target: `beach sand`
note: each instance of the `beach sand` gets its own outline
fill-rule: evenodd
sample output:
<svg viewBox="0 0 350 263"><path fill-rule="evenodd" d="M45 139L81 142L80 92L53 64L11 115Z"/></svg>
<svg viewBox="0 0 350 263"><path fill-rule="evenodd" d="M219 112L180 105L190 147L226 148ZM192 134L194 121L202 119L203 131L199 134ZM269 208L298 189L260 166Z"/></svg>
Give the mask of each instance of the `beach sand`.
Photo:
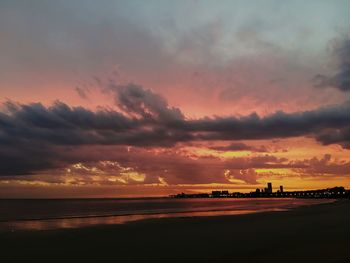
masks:
<svg viewBox="0 0 350 263"><path fill-rule="evenodd" d="M278 212L271 212L232 216L156 219L140 221L119 225L104 225L87 228L35 231L0 232L0 262L130 262L281 262L350 262L350 200L341 200L334 203L301 207L290 211Z"/></svg>

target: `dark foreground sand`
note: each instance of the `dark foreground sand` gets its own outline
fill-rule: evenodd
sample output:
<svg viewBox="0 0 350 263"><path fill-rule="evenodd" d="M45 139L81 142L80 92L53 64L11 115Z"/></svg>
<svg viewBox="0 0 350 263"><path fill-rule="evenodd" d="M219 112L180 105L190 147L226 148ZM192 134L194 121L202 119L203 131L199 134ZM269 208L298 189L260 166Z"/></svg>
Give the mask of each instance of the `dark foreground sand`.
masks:
<svg viewBox="0 0 350 263"><path fill-rule="evenodd" d="M233 216L186 218L173 218L141 221L120 225L104 226L76 229L54 230L7 233L0 233L0 262L135 262L285 262L339 262L350 263L350 200L343 200L335 203L304 207L285 212L275 212Z"/></svg>

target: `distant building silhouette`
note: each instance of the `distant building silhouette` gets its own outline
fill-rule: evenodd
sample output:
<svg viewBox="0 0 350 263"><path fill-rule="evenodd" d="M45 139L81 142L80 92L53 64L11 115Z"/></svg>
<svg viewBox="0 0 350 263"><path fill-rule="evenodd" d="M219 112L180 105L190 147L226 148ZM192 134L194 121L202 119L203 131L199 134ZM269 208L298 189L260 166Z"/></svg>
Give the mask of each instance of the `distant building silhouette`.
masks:
<svg viewBox="0 0 350 263"><path fill-rule="evenodd" d="M267 193L272 194L272 183L269 182L267 185L267 192L266 190Z"/></svg>
<svg viewBox="0 0 350 263"><path fill-rule="evenodd" d="M227 190L223 190L225 191L221 191L221 196L227 196L228 198L229 194L229 191Z"/></svg>
<svg viewBox="0 0 350 263"><path fill-rule="evenodd" d="M221 195L221 191L212 191L212 197L220 197Z"/></svg>
<svg viewBox="0 0 350 263"><path fill-rule="evenodd" d="M230 194L228 190L225 190L221 191L212 191L212 197L230 197Z"/></svg>
<svg viewBox="0 0 350 263"><path fill-rule="evenodd" d="M287 191L285 192L282 185L280 186L278 191L273 192L272 187L272 183L268 183L266 189L257 189L253 192L247 193L236 192L232 193L226 190L220 191L212 191L212 194L206 193L194 193L190 194L182 193L169 196L175 198L260 198L258 197L265 198L323 198L336 199L345 198L350 199L350 190L347 190L343 187L337 187L322 189L315 190L295 191Z"/></svg>

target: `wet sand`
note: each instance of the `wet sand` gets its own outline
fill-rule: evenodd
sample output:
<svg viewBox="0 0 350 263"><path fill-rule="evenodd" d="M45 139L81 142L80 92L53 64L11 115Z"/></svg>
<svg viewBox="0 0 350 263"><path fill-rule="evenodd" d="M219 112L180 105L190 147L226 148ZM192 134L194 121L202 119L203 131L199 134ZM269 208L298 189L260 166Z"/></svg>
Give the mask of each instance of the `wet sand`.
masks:
<svg viewBox="0 0 350 263"><path fill-rule="evenodd" d="M339 262L350 263L350 200L342 200L335 203L301 207L290 211L261 213L231 216L172 218L144 220L120 225L104 225L92 227L73 229L34 231L0 232L0 262L7 262L179 262Z"/></svg>

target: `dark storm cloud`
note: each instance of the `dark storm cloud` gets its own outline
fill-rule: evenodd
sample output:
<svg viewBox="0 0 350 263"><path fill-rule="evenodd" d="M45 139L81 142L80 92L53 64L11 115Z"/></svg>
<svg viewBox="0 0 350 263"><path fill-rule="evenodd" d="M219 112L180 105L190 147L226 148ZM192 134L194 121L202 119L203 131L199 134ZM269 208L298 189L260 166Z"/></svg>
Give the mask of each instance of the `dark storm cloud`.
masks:
<svg viewBox="0 0 350 263"><path fill-rule="evenodd" d="M13 140L21 139L30 141L35 140L45 143L57 145L92 144L97 143L101 144L108 143L108 137L115 133L120 133L127 130L130 132L137 126L137 123L117 112L100 110L96 112L90 111L81 107L76 107L72 108L65 104L57 101L53 106L46 108L40 103L36 103L25 105L16 104L8 102L4 104L7 113L1 113L0 118L0 126L2 133L5 136L2 143L6 143L6 138Z"/></svg>
<svg viewBox="0 0 350 263"><path fill-rule="evenodd" d="M209 148L215 150L220 151L243 151L262 152L268 152L268 150L265 146L257 147L252 146L242 143L232 143L226 146L217 146L211 147Z"/></svg>
<svg viewBox="0 0 350 263"><path fill-rule="evenodd" d="M75 156L71 161L63 156L64 147L77 147L98 145L107 146L171 147L180 142L187 142L203 140L224 140L229 141L250 139L251 140L285 138L299 136L309 136L324 144L339 144L345 148L350 148L350 105L322 108L311 111L292 113L279 112L265 117L260 117L256 114L243 117L218 117L195 119L186 119L179 109L170 107L165 99L159 95L136 85L117 86L113 91L118 105L125 113L112 110L103 110L93 111L80 107L71 107L61 102L56 102L51 107L46 107L39 103L25 104L18 104L11 102L4 103L2 112L0 112L0 163L0 175L22 174L33 173L37 171L62 166L62 163L70 163L79 161L79 156ZM237 149L248 148L244 145L232 143L229 147ZM243 167L247 169L252 167Z"/></svg>
<svg viewBox="0 0 350 263"><path fill-rule="evenodd" d="M334 49L334 55L338 65L337 66L335 75L328 76L319 74L315 78L315 83L317 87L331 87L336 88L342 91L346 92L350 91L350 39L345 39L338 44Z"/></svg>
<svg viewBox="0 0 350 263"><path fill-rule="evenodd" d="M160 120L165 122L177 120L184 120L184 116L180 110L176 108L169 106L167 101L161 96L157 94L150 90L142 88L142 87L134 84L130 84L125 86L112 86L110 89L116 93L115 98L116 103L122 110L128 114L139 116L147 119L151 118Z"/></svg>
<svg viewBox="0 0 350 263"><path fill-rule="evenodd" d="M342 146L343 148L350 149L350 127L348 126L341 129L336 129L328 131L320 132L316 137L316 139L326 145L333 144L338 144Z"/></svg>
<svg viewBox="0 0 350 263"><path fill-rule="evenodd" d="M344 136L340 138L336 137L331 142L326 138L333 133L346 133L350 125L350 104L335 107L321 108L317 110L293 113L278 112L274 114L264 117L260 117L256 114L244 117L208 118L188 121L184 123L184 128L189 132L196 133L196 138L204 140L245 140L250 139L254 140L263 139L284 138L302 136L308 136L316 138L320 142L325 144L334 143L338 143L345 147L348 139Z"/></svg>

